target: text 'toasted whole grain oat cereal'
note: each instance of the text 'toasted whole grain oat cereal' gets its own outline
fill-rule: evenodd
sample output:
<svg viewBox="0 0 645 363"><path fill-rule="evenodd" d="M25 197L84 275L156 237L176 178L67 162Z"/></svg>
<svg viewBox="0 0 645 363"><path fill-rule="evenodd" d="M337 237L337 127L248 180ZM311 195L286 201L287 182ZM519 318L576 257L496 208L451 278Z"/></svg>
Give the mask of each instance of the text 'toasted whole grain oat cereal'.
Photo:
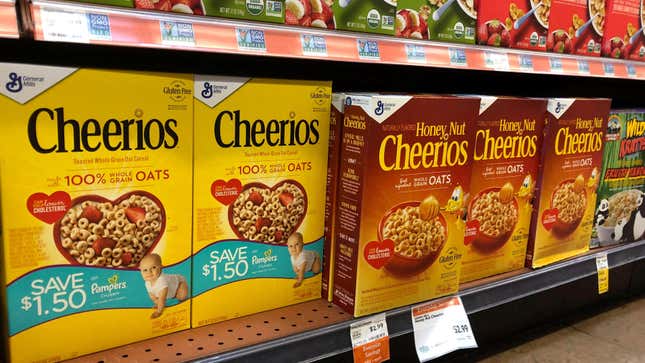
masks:
<svg viewBox="0 0 645 363"><path fill-rule="evenodd" d="M590 248L595 247L636 241L642 239L645 233L645 175L645 112L641 110L612 110L609 116L603 153L603 159L594 222L594 228Z"/></svg>
<svg viewBox="0 0 645 363"><path fill-rule="evenodd" d="M546 124L544 132L544 139L533 214L527 254L527 267L540 267L584 252L588 250L592 230L597 188L599 183L604 137L611 100L603 99L554 98L548 100Z"/></svg>
<svg viewBox="0 0 645 363"><path fill-rule="evenodd" d="M192 155L192 77L185 75L110 71L11 64L0 64L0 104L4 117L0 156L2 205L4 287L9 319L9 348L12 362L56 361L188 328L190 323L190 286Z"/></svg>
<svg viewBox="0 0 645 363"><path fill-rule="evenodd" d="M479 108L479 98L440 96L363 96L349 95L346 100L341 146L340 179L336 219L336 259L334 273L334 302L356 317L457 292L464 246L463 242L466 208L465 197L468 193L474 124Z"/></svg>
<svg viewBox="0 0 645 363"><path fill-rule="evenodd" d="M508 97L498 97L482 96L479 116L476 122L472 170L468 203L468 220L465 240L466 250L462 263L461 281L465 282L521 268L524 264L532 212L532 203L537 176L543 137L544 120L546 109L546 100Z"/></svg>
<svg viewBox="0 0 645 363"><path fill-rule="evenodd" d="M193 327L321 297L321 280L327 164L331 92L330 82L253 79L197 75L195 79L195 148L193 242Z"/></svg>

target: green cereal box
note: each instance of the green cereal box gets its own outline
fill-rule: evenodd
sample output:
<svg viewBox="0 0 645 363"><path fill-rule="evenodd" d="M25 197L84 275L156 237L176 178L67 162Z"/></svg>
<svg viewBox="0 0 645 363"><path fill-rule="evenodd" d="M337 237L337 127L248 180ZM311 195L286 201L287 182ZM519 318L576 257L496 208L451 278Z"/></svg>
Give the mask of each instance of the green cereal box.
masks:
<svg viewBox="0 0 645 363"><path fill-rule="evenodd" d="M471 44L475 44L475 35L477 12L474 6L474 0L429 0L430 13L428 19L429 40Z"/></svg>
<svg viewBox="0 0 645 363"><path fill-rule="evenodd" d="M601 172L602 177L598 187L595 219L591 243L591 248L619 243L632 242L643 238L645 234L645 207L643 203L643 194L645 190L645 110L616 110L611 112L608 121Z"/></svg>
<svg viewBox="0 0 645 363"><path fill-rule="evenodd" d="M334 19L337 29L361 32L374 33L389 35L394 35L394 29L395 17L397 9L396 1L388 0L340 0L333 3L333 7Z"/></svg>
<svg viewBox="0 0 645 363"><path fill-rule="evenodd" d="M284 7L284 0L201 0L204 11L204 15L257 21L277 23L284 23L285 16Z"/></svg>

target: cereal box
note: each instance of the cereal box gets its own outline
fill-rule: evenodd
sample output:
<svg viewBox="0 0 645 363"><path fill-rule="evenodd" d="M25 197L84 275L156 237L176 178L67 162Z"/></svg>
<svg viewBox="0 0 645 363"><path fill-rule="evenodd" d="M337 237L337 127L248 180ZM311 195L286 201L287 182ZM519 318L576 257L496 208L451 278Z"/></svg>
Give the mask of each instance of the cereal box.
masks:
<svg viewBox="0 0 645 363"><path fill-rule="evenodd" d="M577 54L591 56L599 56L605 21L605 0L552 0L552 9L549 19L549 30L547 38L547 51L558 53Z"/></svg>
<svg viewBox="0 0 645 363"><path fill-rule="evenodd" d="M296 25L308 27L314 27L326 29L335 29L335 25L333 17L333 0L285 0L285 24L292 25Z"/></svg>
<svg viewBox="0 0 645 363"><path fill-rule="evenodd" d="M9 347L12 362L57 361L188 328L190 323L190 285L192 162L192 78L186 75L64 68L0 63L0 104L5 120L0 140L3 246L2 264L8 321Z"/></svg>
<svg viewBox="0 0 645 363"><path fill-rule="evenodd" d="M340 177L336 219L336 259L334 271L334 302L356 317L457 292L464 246L465 215L466 211L465 197L468 193L474 124L478 111L479 99L444 96L351 96L346 102L341 146Z"/></svg>
<svg viewBox="0 0 645 363"><path fill-rule="evenodd" d="M195 79L195 148L194 201L193 311L192 320L194 327L321 297L321 276L323 252L325 200L331 92L330 82L236 78L198 75Z"/></svg>
<svg viewBox="0 0 645 363"><path fill-rule="evenodd" d="M601 172L601 180L599 185L591 247L603 246L623 242L631 242L642 239L645 233L645 204L643 200L645 189L645 113L641 110L612 110L609 116L605 139Z"/></svg>
<svg viewBox="0 0 645 363"><path fill-rule="evenodd" d="M398 0L398 6L395 25L395 34L397 37L417 39L428 39L428 27L427 23L430 15L430 8L428 0Z"/></svg>
<svg viewBox="0 0 645 363"><path fill-rule="evenodd" d="M607 0L605 33L602 42L602 56L606 57L637 60L645 60L645 2L637 0Z"/></svg>
<svg viewBox="0 0 645 363"><path fill-rule="evenodd" d="M326 186L324 235L325 237L323 253L322 290L322 295L332 302L333 290L333 277L332 273L333 269L335 256L333 252L335 244L334 237L334 224L336 209L336 202L338 179L338 170L340 154L340 147L342 124L344 109L345 93L332 93L330 125Z"/></svg>
<svg viewBox="0 0 645 363"><path fill-rule="evenodd" d="M333 5L334 21L337 29L344 30L390 35L394 34L395 17L397 9L397 5L396 1L390 0L337 0Z"/></svg>
<svg viewBox="0 0 645 363"><path fill-rule="evenodd" d="M541 51L546 49L546 37L549 21L550 0L494 0L490 1L477 1L477 43L483 45L518 48Z"/></svg>
<svg viewBox="0 0 645 363"><path fill-rule="evenodd" d="M428 13L427 24L428 22L428 38L432 40L459 43L474 44L477 14L474 0L428 0L428 6L423 8L424 12Z"/></svg>
<svg viewBox="0 0 645 363"><path fill-rule="evenodd" d="M470 197L468 201L468 219L465 240L467 247L462 262L461 282L465 282L521 268L524 264L532 212L532 202L538 169L546 108L546 100L508 97L498 97L482 96L479 118L477 119L473 152L472 173L470 181Z"/></svg>
<svg viewBox="0 0 645 363"><path fill-rule="evenodd" d="M285 0L201 0L201 5L205 15L229 18L241 19L258 21L276 23L284 23L285 19ZM240 37L239 30L236 36Z"/></svg>
<svg viewBox="0 0 645 363"><path fill-rule="evenodd" d="M602 157L602 150L611 100L607 99L573 99L556 98L548 100L546 122L533 212L527 254L527 266L536 268L588 251L592 231L597 188L599 182Z"/></svg>

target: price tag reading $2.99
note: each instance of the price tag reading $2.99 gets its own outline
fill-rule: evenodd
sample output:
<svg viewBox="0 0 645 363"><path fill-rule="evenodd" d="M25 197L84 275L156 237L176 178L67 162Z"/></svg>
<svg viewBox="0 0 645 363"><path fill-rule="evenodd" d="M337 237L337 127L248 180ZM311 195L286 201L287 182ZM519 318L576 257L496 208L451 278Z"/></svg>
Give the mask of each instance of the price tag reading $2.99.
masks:
<svg viewBox="0 0 645 363"><path fill-rule="evenodd" d="M476 348L477 344L460 297L456 296L419 305L412 308L412 318L414 333L415 345L420 362L428 361L459 349L472 348Z"/></svg>
<svg viewBox="0 0 645 363"><path fill-rule="evenodd" d="M350 330L354 360L355 363L378 363L386 361L390 359L389 342L389 337L385 314L379 314L352 324L351 323Z"/></svg>

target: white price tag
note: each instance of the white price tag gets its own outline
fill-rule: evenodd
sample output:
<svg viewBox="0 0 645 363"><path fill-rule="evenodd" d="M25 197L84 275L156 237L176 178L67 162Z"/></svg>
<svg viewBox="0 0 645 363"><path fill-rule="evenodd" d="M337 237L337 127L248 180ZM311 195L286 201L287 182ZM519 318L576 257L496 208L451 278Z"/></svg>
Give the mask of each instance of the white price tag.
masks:
<svg viewBox="0 0 645 363"><path fill-rule="evenodd" d="M408 62L415 63L425 63L426 61L425 49L424 46L416 44L405 44L405 48Z"/></svg>
<svg viewBox="0 0 645 363"><path fill-rule="evenodd" d="M636 78L637 76L636 68L634 64L629 63L627 64L626 65L627 73L628 77L632 78Z"/></svg>
<svg viewBox="0 0 645 363"><path fill-rule="evenodd" d="M490 51L486 51L484 54L486 67L498 70L509 70L509 61L507 53L495 52Z"/></svg>
<svg viewBox="0 0 645 363"><path fill-rule="evenodd" d="M449 48L450 64L456 66L467 66L467 57L464 49L458 48Z"/></svg>
<svg viewBox="0 0 645 363"><path fill-rule="evenodd" d="M350 334L352 343L354 359L354 363L365 363L363 362L377 363L389 360L390 356L389 349L389 337L385 314L379 314L350 325Z"/></svg>
<svg viewBox="0 0 645 363"><path fill-rule="evenodd" d="M459 349L472 348L476 348L477 344L472 331L469 320L460 297L456 296L440 300L419 305L412 308L412 318L414 333L415 345L420 362L428 361Z"/></svg>
<svg viewBox="0 0 645 363"><path fill-rule="evenodd" d="M160 20L159 25L160 23L161 40L162 44L166 45L187 46L194 46L195 44L193 27L191 23Z"/></svg>
<svg viewBox="0 0 645 363"><path fill-rule="evenodd" d="M603 69L606 76L613 76L615 75L614 64L612 63L603 63Z"/></svg>
<svg viewBox="0 0 645 363"><path fill-rule="evenodd" d="M608 262L606 254L596 256L596 263L598 275L598 288L599 294L606 293L609 289L609 269Z"/></svg>
<svg viewBox="0 0 645 363"><path fill-rule="evenodd" d="M303 55L312 56L320 56L327 57L327 52L326 39L324 36L305 34L301 34L301 39L302 51Z"/></svg>
<svg viewBox="0 0 645 363"><path fill-rule="evenodd" d="M80 43L89 43L89 34L86 14L81 11L64 11L56 9L48 9L43 6L40 11L44 41L56 41Z"/></svg>

